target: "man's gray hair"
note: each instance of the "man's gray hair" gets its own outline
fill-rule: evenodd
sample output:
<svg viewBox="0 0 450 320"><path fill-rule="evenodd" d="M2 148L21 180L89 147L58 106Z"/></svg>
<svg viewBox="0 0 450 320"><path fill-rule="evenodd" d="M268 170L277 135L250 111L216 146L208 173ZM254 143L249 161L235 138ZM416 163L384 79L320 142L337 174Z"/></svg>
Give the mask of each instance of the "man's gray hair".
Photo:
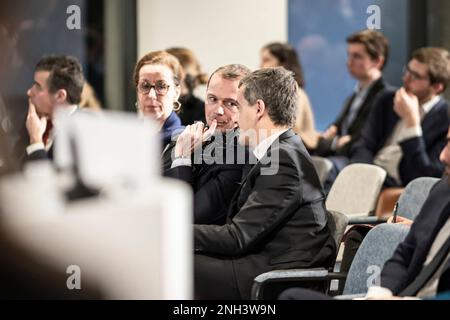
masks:
<svg viewBox="0 0 450 320"><path fill-rule="evenodd" d="M282 67L276 67L257 70L243 78L240 82L239 87L245 86L244 96L250 105L254 105L257 100L262 100L265 104L270 118L275 125L286 126L293 126L295 122L297 112L298 92L298 87L293 73Z"/></svg>
<svg viewBox="0 0 450 320"><path fill-rule="evenodd" d="M219 74L223 79L231 80L235 80L240 79L247 75L251 73L251 70L245 66L240 64L231 64L220 67L213 72L208 80L207 85L207 89L209 86L210 82L212 78L215 74Z"/></svg>

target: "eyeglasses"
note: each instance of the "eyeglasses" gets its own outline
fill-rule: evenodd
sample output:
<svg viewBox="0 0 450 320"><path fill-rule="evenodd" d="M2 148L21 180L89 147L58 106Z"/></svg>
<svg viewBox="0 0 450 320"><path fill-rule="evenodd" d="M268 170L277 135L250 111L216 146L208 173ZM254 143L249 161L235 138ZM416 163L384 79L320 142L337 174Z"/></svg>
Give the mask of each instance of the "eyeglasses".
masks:
<svg viewBox="0 0 450 320"><path fill-rule="evenodd" d="M144 95L148 95L152 88L155 89L156 94L161 96L166 95L170 86L163 81L159 81L152 85L148 82L146 81L142 81L144 82L139 83L137 88L139 93Z"/></svg>
<svg viewBox="0 0 450 320"><path fill-rule="evenodd" d="M418 72L411 70L409 66L407 65L403 67L403 74L404 74L408 73L410 76L412 80L418 80L416 81L423 80L428 80L429 78L427 75L423 76L418 73Z"/></svg>

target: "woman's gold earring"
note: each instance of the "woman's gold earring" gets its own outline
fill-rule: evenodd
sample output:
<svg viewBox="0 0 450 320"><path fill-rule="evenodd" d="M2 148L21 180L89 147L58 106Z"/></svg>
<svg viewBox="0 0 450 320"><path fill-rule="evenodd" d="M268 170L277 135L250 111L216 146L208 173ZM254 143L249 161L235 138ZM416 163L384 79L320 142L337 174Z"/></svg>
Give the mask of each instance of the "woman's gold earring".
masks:
<svg viewBox="0 0 450 320"><path fill-rule="evenodd" d="M175 101L174 104L174 111L176 112L180 111L182 105L179 101Z"/></svg>

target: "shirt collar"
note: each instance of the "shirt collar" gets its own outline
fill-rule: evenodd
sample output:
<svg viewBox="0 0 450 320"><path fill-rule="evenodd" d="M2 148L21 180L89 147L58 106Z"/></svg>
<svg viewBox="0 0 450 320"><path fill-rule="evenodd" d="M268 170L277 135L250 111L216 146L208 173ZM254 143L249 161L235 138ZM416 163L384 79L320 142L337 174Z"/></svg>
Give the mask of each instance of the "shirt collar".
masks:
<svg viewBox="0 0 450 320"><path fill-rule="evenodd" d="M289 128L278 132L277 132L273 134L266 138L262 141L254 148L253 153L258 160L261 160L267 152L270 146L284 133L289 130Z"/></svg>
<svg viewBox="0 0 450 320"><path fill-rule="evenodd" d="M440 100L441 99L439 95L436 96L430 100L421 105L422 108L425 114L427 114Z"/></svg>
<svg viewBox="0 0 450 320"><path fill-rule="evenodd" d="M367 87L363 88L360 87L359 83L356 84L354 88L354 91L356 95L363 97L367 95L367 94L373 86L378 80L374 80L376 81L371 82Z"/></svg>

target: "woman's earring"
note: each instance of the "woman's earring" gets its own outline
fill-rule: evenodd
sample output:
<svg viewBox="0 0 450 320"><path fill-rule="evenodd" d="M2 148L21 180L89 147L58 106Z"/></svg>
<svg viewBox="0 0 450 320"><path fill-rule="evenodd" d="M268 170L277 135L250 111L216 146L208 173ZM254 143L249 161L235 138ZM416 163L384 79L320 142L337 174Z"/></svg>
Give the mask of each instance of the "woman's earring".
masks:
<svg viewBox="0 0 450 320"><path fill-rule="evenodd" d="M174 111L176 112L180 111L182 105L179 101L175 101L174 104Z"/></svg>
<svg viewBox="0 0 450 320"><path fill-rule="evenodd" d="M135 102L135 107L138 111L139 109L139 107L138 102Z"/></svg>

